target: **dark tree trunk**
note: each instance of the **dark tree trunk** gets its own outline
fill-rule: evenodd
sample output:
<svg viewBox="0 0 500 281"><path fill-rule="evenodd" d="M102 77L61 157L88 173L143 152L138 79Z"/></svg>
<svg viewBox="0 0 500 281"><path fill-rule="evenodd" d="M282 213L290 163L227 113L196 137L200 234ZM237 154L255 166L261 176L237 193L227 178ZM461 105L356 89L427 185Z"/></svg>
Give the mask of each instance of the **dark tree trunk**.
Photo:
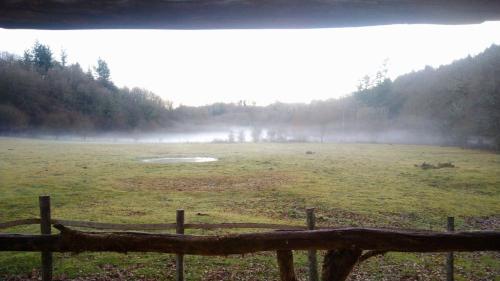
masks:
<svg viewBox="0 0 500 281"><path fill-rule="evenodd" d="M329 250L325 256L324 259L322 271L322 281L342 281L346 280L361 255L362 251L356 248L351 249L345 249Z"/></svg>

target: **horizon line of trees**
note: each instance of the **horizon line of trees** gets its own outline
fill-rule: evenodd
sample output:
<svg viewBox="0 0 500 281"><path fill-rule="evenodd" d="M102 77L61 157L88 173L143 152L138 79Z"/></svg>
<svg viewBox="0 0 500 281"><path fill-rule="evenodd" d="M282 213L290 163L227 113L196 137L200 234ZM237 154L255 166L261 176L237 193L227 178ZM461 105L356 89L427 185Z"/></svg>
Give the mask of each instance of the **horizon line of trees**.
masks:
<svg viewBox="0 0 500 281"><path fill-rule="evenodd" d="M175 115L187 123L202 127L203 125L224 124L231 126L243 126L258 129L266 128L268 140L282 140L289 139L304 140L312 136L320 142L333 140L352 139L344 136L369 135L366 139L371 139L392 132L408 132L405 142L410 143L438 143L449 145L487 147L500 149L500 46L492 45L477 56L460 59L450 64L435 68L428 66L425 69L400 76L393 81L387 77L387 71L385 62L374 78L368 76L362 77L357 91L346 97L321 101L314 101L309 104L288 104L277 102L267 106L257 106L242 102L236 103L218 103L199 107L181 106L175 109Z"/></svg>
<svg viewBox="0 0 500 281"><path fill-rule="evenodd" d="M418 136L432 135L439 136L444 144L465 146L472 141L480 144L484 141L500 150L500 46L493 45L477 56L464 58L438 68L427 67L422 70L402 75L393 81L387 78L386 61L374 78L368 76L362 77L357 91L346 97L312 102L308 104L289 104L277 102L267 106L257 106L253 103L242 101L235 103L218 103L202 106L180 106L174 109L171 102L165 101L148 90L136 88L117 88L111 80L111 72L106 62L99 58L94 69L84 72L78 63L67 65L67 54L63 51L58 62L54 57L49 47L37 42L20 57L5 53L0 56L0 134L17 133L31 131L46 131L51 133L68 132L81 135L106 131L123 131L186 130L213 127L223 128L240 127L252 128L251 138L260 141L262 132L266 131L266 139L272 141L286 140L291 138L305 140L312 135L319 141L339 140L335 136L359 134L375 135L391 131L410 131L414 137L413 143L423 142ZM228 138L235 140L242 138L234 134Z"/></svg>
<svg viewBox="0 0 500 281"><path fill-rule="evenodd" d="M164 100L148 90L139 88L117 88L111 80L110 70L106 62L99 58L93 72L90 68L85 73L78 63L67 65L67 54L63 50L59 61L55 59L51 49L46 45L36 42L33 47L25 51L21 58L8 53L0 53L0 132L4 134L12 134L31 131L36 132L44 131L53 134L67 132L85 135L93 132L113 130L118 131L130 131L137 130L144 131L156 129L168 126L172 111L172 103Z"/></svg>

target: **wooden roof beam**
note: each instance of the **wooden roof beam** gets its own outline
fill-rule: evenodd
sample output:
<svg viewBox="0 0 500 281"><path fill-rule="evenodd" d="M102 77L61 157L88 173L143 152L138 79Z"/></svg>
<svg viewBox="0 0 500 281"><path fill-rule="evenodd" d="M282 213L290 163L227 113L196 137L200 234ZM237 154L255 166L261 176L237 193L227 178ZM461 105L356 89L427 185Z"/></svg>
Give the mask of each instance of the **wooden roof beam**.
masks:
<svg viewBox="0 0 500 281"><path fill-rule="evenodd" d="M486 21L500 20L500 1L492 0L5 0L0 2L0 28L47 29L238 29L261 28L314 28L349 27L394 24L461 24L480 23Z"/></svg>

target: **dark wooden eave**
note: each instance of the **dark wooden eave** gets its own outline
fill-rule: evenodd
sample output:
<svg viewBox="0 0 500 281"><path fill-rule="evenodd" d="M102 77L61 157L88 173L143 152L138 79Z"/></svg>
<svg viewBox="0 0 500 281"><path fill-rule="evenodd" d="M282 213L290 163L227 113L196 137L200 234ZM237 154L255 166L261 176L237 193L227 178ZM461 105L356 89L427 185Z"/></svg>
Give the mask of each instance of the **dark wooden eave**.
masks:
<svg viewBox="0 0 500 281"><path fill-rule="evenodd" d="M314 28L363 26L393 24L459 24L480 23L485 21L500 20L500 0L141 0L0 0L0 28L53 29L105 29L128 28L169 29L229 29L252 28Z"/></svg>

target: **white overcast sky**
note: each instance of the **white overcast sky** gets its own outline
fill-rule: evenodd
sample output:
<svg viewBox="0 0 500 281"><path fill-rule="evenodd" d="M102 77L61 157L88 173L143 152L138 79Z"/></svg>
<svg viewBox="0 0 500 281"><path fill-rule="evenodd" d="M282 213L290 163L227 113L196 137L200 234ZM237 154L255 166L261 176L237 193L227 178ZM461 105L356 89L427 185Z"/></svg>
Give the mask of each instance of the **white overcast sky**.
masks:
<svg viewBox="0 0 500 281"><path fill-rule="evenodd" d="M366 74L374 75L385 58L389 59L389 76L393 78L405 73L421 69L428 65L436 67L469 55L475 55L494 43L500 45L500 22L488 22L477 25L451 26L427 25L400 25L354 28L298 30L220 30L198 31L144 30L94 30L72 31L10 30L0 29L0 51L6 51L20 55L37 40L50 46L59 61L60 49L65 49L70 63L79 62L85 70L96 63L98 56L107 61L111 71L111 78L118 86L139 87L147 88L164 98L173 101L175 105L201 105L216 102L236 102L240 100L254 101L263 106L276 101L289 102L306 102L343 96L355 90L359 79Z"/></svg>

